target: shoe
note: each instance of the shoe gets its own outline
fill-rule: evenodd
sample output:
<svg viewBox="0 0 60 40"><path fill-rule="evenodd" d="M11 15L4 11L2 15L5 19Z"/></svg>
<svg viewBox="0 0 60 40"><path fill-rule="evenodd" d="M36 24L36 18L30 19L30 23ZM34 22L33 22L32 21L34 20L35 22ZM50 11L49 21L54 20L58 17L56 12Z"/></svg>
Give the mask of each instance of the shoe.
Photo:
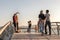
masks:
<svg viewBox="0 0 60 40"><path fill-rule="evenodd" d="M49 35L51 35L50 33Z"/></svg>
<svg viewBox="0 0 60 40"><path fill-rule="evenodd" d="M48 34L46 33L45 33L46 35Z"/></svg>
<svg viewBox="0 0 60 40"><path fill-rule="evenodd" d="M19 33L17 30L16 33Z"/></svg>

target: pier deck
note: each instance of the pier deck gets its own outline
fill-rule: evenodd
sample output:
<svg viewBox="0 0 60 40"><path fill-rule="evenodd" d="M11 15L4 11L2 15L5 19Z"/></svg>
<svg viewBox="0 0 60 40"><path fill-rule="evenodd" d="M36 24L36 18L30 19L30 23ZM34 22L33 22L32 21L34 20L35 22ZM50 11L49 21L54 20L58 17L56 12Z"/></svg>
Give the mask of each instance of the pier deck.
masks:
<svg viewBox="0 0 60 40"><path fill-rule="evenodd" d="M25 32L27 33L14 33L11 40L60 40L60 36L58 35L47 35L41 36L41 33L29 33Z"/></svg>

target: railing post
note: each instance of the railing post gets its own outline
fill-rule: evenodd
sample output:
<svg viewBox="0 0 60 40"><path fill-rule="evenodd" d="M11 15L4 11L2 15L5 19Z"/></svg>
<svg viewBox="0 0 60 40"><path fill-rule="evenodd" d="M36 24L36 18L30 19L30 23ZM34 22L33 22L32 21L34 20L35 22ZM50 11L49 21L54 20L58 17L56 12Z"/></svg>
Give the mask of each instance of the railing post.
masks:
<svg viewBox="0 0 60 40"><path fill-rule="evenodd" d="M57 33L59 36L59 27L58 23L56 23L57 27Z"/></svg>

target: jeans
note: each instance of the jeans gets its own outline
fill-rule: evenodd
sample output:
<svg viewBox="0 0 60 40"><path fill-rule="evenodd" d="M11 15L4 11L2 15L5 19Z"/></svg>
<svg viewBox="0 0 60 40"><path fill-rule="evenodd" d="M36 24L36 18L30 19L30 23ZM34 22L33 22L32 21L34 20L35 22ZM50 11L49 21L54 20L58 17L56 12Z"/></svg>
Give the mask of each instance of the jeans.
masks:
<svg viewBox="0 0 60 40"><path fill-rule="evenodd" d="M46 21L45 28L45 34L47 34L47 26L48 24L49 31L49 35L51 35L51 25L50 21Z"/></svg>
<svg viewBox="0 0 60 40"><path fill-rule="evenodd" d="M42 22L39 26L39 31L42 32L44 31L44 24Z"/></svg>

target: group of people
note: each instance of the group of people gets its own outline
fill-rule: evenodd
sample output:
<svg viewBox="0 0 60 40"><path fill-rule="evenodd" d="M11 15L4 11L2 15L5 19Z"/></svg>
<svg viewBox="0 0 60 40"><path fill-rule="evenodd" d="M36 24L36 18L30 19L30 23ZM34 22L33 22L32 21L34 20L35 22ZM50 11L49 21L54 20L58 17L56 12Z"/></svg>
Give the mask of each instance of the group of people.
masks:
<svg viewBox="0 0 60 40"><path fill-rule="evenodd" d="M43 10L41 10L39 15L38 18L39 18L38 25L38 29L40 30L37 30L43 34L41 35L47 34L47 26L48 24L49 34L50 36L51 34L51 26L50 17L49 10L46 10L46 14L43 14ZM45 32L44 34L44 30L45 28Z"/></svg>
<svg viewBox="0 0 60 40"><path fill-rule="evenodd" d="M49 35L51 35L51 26L50 17L49 10L46 10L46 14L43 13L43 10L41 10L39 15L38 16L39 20L38 21L38 26L34 29L37 29L39 33L40 32L43 34L41 35L47 34L47 26L48 24L49 31ZM16 12L13 16L13 22L15 29L14 27L16 33L17 31L18 33L19 28L18 27L18 17ZM27 32L30 32L31 30L31 24L32 26L31 21L28 21L28 27ZM45 28L45 32L44 34L44 30Z"/></svg>

